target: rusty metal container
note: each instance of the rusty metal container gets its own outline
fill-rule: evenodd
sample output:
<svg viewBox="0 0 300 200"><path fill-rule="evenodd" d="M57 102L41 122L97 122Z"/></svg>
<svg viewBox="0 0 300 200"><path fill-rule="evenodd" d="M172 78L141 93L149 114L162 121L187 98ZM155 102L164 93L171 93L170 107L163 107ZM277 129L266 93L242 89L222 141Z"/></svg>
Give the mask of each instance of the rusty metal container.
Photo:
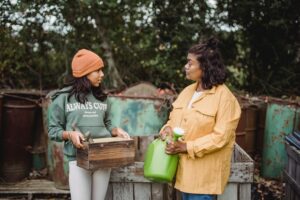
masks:
<svg viewBox="0 0 300 200"><path fill-rule="evenodd" d="M244 100L240 100L240 103L242 111L241 116L236 132L236 141L249 155L253 156L256 150L255 140L256 140L257 123L258 109L256 105L252 102L246 99L242 99Z"/></svg>
<svg viewBox="0 0 300 200"><path fill-rule="evenodd" d="M14 93L15 97L4 96L2 116L3 125L2 130L2 138L0 147L1 157L1 163L0 174L3 179L7 182L13 182L18 181L26 177L29 173L31 169L31 162L32 158L30 152L29 154L29 149L32 148L34 127L35 126L36 112L37 105L35 102L26 100L26 94L15 94Z"/></svg>
<svg viewBox="0 0 300 200"><path fill-rule="evenodd" d="M267 103L263 101L261 101L257 103L258 109L257 124L256 141L256 152L261 155L262 155L263 147L263 143L265 127L266 114L267 108Z"/></svg>
<svg viewBox="0 0 300 200"><path fill-rule="evenodd" d="M54 184L57 189L62 189L66 190L69 189L68 177L69 169L68 163L65 158L64 160L63 146L63 142L59 142L51 141L51 140L47 138L47 164L49 175L51 180L53 180ZM42 101L43 124L44 132L45 132L47 137L48 137L48 108L51 102L51 101L50 97L57 91L51 91Z"/></svg>
<svg viewBox="0 0 300 200"><path fill-rule="evenodd" d="M33 148L31 152L32 154L33 160L33 164L32 168L37 171L45 169L47 166L46 162L47 158L46 152L47 146L46 141L47 143L47 136L45 132L44 133L43 122L42 108L39 106L37 109L37 116L35 126L34 137Z"/></svg>
<svg viewBox="0 0 300 200"><path fill-rule="evenodd" d="M157 134L166 121L168 117L168 113L170 108L167 103L165 99L153 97L148 97L126 96L110 96L109 99L111 103L111 120L113 124L124 129L126 131L132 136L143 136Z"/></svg>
<svg viewBox="0 0 300 200"><path fill-rule="evenodd" d="M295 103L281 100L279 99L270 99L268 103L266 119L265 127L264 144L262 162L262 170L261 172L263 177L272 178L282 178L283 169L285 164L287 160L287 154L285 149L284 138L287 135L291 134L293 131L295 121L297 105Z"/></svg>
<svg viewBox="0 0 300 200"><path fill-rule="evenodd" d="M63 142L57 142L49 140L48 143L48 154L47 161L50 178L52 179L56 188L59 189L68 190L69 188L68 177L69 172L69 168L67 159L64 159L63 148Z"/></svg>

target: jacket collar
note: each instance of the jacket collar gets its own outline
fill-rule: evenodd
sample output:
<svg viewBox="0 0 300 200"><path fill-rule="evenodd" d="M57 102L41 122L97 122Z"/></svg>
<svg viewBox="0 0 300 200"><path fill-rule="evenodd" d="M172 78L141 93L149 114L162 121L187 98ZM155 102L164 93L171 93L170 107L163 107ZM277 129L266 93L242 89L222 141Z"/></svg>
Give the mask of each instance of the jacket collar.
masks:
<svg viewBox="0 0 300 200"><path fill-rule="evenodd" d="M204 92L202 93L213 94L216 92L216 86L213 86L212 88L208 90L204 90ZM193 89L195 90L193 91L194 93L197 89L199 82L198 80L195 84Z"/></svg>
<svg viewBox="0 0 300 200"><path fill-rule="evenodd" d="M208 90L204 90L202 95L196 99L193 103L193 104L201 100L206 97L206 96L210 94L214 94L216 91L216 86L213 86L212 88ZM193 94L196 90L199 83L200 82L196 82L194 87L192 87L193 89L191 90L189 95L192 96Z"/></svg>

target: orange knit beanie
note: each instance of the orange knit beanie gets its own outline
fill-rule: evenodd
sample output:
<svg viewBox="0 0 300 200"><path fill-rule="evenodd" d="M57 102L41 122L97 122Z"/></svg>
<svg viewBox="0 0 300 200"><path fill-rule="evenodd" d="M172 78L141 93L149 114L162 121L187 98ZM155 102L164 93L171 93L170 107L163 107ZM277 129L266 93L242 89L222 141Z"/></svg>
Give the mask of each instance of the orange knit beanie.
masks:
<svg viewBox="0 0 300 200"><path fill-rule="evenodd" d="M74 77L79 78L77 77L82 77L90 73L103 67L104 67L103 61L98 55L91 51L84 49L82 49L78 51L73 58L72 63L72 73Z"/></svg>

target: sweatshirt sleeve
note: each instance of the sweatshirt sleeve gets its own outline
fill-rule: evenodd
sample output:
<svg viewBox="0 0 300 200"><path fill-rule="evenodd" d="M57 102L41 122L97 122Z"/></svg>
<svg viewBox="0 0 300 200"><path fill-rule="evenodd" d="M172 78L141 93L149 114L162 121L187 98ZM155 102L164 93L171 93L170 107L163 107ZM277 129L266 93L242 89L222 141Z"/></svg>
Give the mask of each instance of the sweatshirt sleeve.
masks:
<svg viewBox="0 0 300 200"><path fill-rule="evenodd" d="M52 104L50 104L48 111L48 134L50 139L55 141L59 142L63 141L62 136L65 129L66 124L65 116L65 112L63 104L63 102L58 101L60 99L55 99L56 101L53 101Z"/></svg>
<svg viewBox="0 0 300 200"><path fill-rule="evenodd" d="M216 118L216 122L212 133L205 136L199 138L193 141L187 141L187 151L190 158L200 157L218 150L222 148L230 142L234 137L235 133L241 113L241 110L237 100L227 100L223 101L221 100L217 114Z"/></svg>
<svg viewBox="0 0 300 200"><path fill-rule="evenodd" d="M111 133L113 128L114 128L118 127L113 124L112 115L112 105L110 100L109 99L108 97L107 104L107 109L105 113L104 119L104 123L106 127L109 131Z"/></svg>

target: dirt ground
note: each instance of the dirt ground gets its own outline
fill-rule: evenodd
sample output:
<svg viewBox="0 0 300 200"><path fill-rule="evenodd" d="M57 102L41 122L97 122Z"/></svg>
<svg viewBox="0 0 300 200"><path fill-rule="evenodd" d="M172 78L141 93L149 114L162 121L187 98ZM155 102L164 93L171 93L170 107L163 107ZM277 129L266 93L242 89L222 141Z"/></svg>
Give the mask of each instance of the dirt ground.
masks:
<svg viewBox="0 0 300 200"><path fill-rule="evenodd" d="M266 179L260 176L261 160L261 156L259 155L255 155L254 157L255 165L254 178L254 182L252 186L252 200L280 200L284 198L284 191L285 183L281 180L276 180Z"/></svg>

